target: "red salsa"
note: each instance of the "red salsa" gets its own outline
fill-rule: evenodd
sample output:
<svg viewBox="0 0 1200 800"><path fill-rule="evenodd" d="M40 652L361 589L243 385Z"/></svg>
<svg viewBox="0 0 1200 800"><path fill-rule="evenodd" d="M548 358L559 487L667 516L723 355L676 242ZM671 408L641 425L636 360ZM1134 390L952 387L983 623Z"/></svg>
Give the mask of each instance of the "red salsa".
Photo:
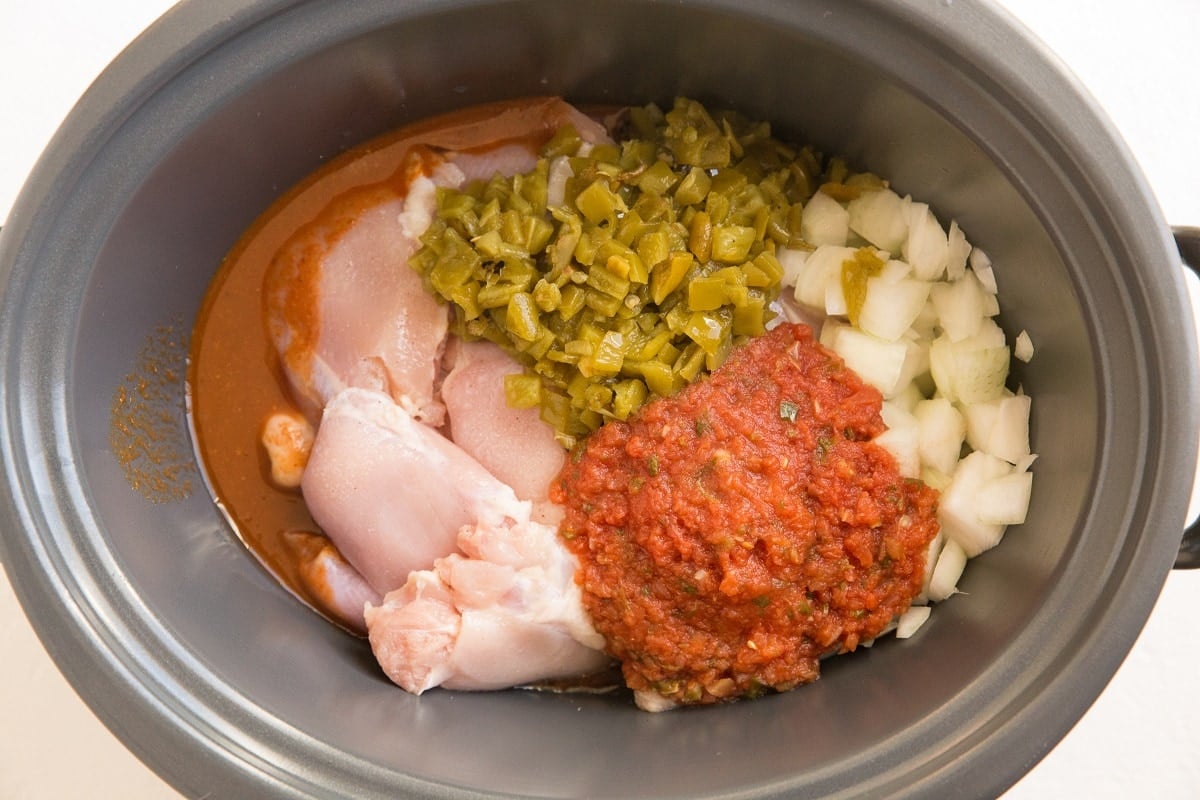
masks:
<svg viewBox="0 0 1200 800"><path fill-rule="evenodd" d="M937 532L935 490L900 476L891 454L869 440L883 431L880 394L847 369L839 357L814 342L808 326L783 325L735 350L720 369L674 396L651 403L629 422L609 422L586 440L560 476L551 496L567 508L560 531L581 563L578 575L588 612L634 691L652 691L678 703L704 703L786 689L817 679L822 655L850 651L879 634L921 591L928 545Z"/></svg>

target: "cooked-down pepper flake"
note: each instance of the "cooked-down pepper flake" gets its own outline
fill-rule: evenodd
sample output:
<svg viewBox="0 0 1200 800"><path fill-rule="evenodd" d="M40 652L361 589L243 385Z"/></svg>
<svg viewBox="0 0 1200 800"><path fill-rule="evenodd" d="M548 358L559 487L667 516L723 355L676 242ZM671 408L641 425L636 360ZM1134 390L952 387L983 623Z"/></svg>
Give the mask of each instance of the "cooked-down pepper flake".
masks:
<svg viewBox="0 0 1200 800"><path fill-rule="evenodd" d="M921 591L928 545L937 532L935 490L900 476L892 456L869 439L883 431L880 393L866 385L802 325L784 325L735 349L721 368L672 397L651 402L627 422L611 422L589 437L553 487L553 498L567 507L563 528L575 534L566 544L582 562L578 575L586 607L633 690L652 691L678 703L705 703L789 688L817 679L821 656L851 650L878 635Z"/></svg>

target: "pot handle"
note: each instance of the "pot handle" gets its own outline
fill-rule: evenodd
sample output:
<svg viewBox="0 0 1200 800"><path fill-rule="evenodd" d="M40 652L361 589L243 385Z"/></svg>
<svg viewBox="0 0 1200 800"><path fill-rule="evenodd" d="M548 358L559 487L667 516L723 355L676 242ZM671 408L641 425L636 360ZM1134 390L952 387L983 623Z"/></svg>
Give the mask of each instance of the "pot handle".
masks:
<svg viewBox="0 0 1200 800"><path fill-rule="evenodd" d="M1200 275L1200 228L1192 227L1174 227L1173 232L1184 265ZM1200 568L1200 518L1185 529L1174 566L1175 569L1191 569Z"/></svg>

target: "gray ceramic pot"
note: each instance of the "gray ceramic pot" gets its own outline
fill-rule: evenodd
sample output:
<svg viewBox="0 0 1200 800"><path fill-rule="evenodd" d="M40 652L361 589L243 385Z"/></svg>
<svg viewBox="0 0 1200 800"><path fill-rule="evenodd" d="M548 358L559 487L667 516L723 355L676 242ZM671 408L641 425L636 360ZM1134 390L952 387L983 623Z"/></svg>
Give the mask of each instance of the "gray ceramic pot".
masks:
<svg viewBox="0 0 1200 800"><path fill-rule="evenodd" d="M32 622L71 683L127 745L187 795L215 797L735 797L995 795L1050 749L1100 692L1137 636L1176 556L1197 452L1197 355L1176 248L1132 159L1090 101L1010 19L978 0L795 0L417 1L195 0L170 13L114 63L74 111L37 167L0 239L4 511L1 555ZM961 223L996 261L1010 334L1028 328L1040 349L1016 377L1035 394L1033 429L1037 480L1029 521L970 567L960 596L941 606L918 636L830 662L818 684L786 695L700 711L654 715L637 712L625 698L504 693L407 695L385 682L363 644L340 633L292 599L244 552L205 492L155 504L129 486L110 443L113 397L147 345L188 329L223 253L272 198L335 153L400 123L483 100L544 92L584 101L666 101L679 92L777 121L778 130L847 154ZM182 434L182 382L167 376L159 396Z"/></svg>

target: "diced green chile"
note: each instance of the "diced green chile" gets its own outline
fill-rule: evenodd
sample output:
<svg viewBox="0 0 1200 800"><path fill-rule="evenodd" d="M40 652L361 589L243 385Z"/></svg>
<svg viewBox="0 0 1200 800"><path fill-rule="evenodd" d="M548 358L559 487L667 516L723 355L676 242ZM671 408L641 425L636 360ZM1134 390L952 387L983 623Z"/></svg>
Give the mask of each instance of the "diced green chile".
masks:
<svg viewBox="0 0 1200 800"><path fill-rule="evenodd" d="M585 146L577 130L565 125L543 145L536 168L527 173L438 191L437 213L409 264L424 276L426 289L452 306L452 330L461 337L496 341L524 365L526 373L505 379L506 398L513 406L538 407L566 448L610 418L626 419L652 398L671 394L720 365L733 345L767 329L783 272L775 253L782 246L806 246L799 234L803 205L823 183L853 189L879 179L852 174L842 160L827 161L811 147L794 148L771 136L770 126L681 97L666 113L653 105L626 109L623 127L635 135L615 145ZM558 157L571 166L561 204L549 206L550 162Z"/></svg>

